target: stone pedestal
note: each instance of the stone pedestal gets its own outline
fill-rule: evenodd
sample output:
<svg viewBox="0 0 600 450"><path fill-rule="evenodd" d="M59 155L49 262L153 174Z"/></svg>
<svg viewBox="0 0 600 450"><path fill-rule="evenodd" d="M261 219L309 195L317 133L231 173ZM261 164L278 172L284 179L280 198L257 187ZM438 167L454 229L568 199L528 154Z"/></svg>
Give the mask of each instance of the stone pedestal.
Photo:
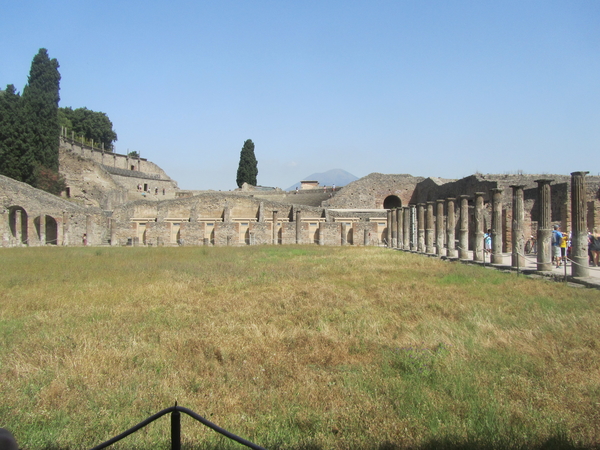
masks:
<svg viewBox="0 0 600 450"><path fill-rule="evenodd" d="M524 234L524 185L511 185L512 191L512 211L513 215L512 226L512 252L511 265L515 268L522 268L525 266L524 249L524 243L525 239Z"/></svg>
<svg viewBox="0 0 600 450"><path fill-rule="evenodd" d="M419 203L417 206L417 251L422 254L425 250L425 204Z"/></svg>
<svg viewBox="0 0 600 450"><path fill-rule="evenodd" d="M473 260L482 262L484 259L484 224L483 209L484 203L483 199L484 193L482 192L475 192L475 210L474 223L475 231L473 255Z"/></svg>
<svg viewBox="0 0 600 450"><path fill-rule="evenodd" d="M425 235L426 243L425 241L426 248L425 250L428 255L434 253L433 245L434 243L434 201L428 201L426 207L427 207L426 214L426 226Z"/></svg>
<svg viewBox="0 0 600 450"><path fill-rule="evenodd" d="M447 257L450 258L455 258L457 257L455 237L455 204L456 198L448 198L446 201L447 214L446 225L446 235Z"/></svg>
<svg viewBox="0 0 600 450"><path fill-rule="evenodd" d="M468 195L460 195L460 223L459 246L459 258L462 260L469 260L469 248L468 244L469 234L469 207L468 203L469 197Z"/></svg>
<svg viewBox="0 0 600 450"><path fill-rule="evenodd" d="M503 245L502 234L502 194L503 190L499 188L494 188L490 190L492 198L492 215L491 238L492 243L491 252L492 250L491 259L492 264L503 264L503 256L502 249Z"/></svg>
<svg viewBox="0 0 600 450"><path fill-rule="evenodd" d="M552 260L552 252L551 241L552 237L551 218L551 190L550 183L554 180L546 179L535 180L538 185L538 215L537 246L537 271L551 271L553 267Z"/></svg>
<svg viewBox="0 0 600 450"><path fill-rule="evenodd" d="M436 254L441 257L446 255L445 247L444 243L446 231L444 221L444 206L445 200L439 198L436 202Z"/></svg>
<svg viewBox="0 0 600 450"><path fill-rule="evenodd" d="M572 277L589 277L589 272L588 240L587 219L587 207L585 185L585 177L588 172L573 172L571 175L571 201L572 227Z"/></svg>

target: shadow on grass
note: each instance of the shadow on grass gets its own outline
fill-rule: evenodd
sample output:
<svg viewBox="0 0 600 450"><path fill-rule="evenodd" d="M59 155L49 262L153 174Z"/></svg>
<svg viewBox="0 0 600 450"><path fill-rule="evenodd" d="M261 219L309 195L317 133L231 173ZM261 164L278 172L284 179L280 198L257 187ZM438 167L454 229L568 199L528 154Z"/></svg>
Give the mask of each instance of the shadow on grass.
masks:
<svg viewBox="0 0 600 450"><path fill-rule="evenodd" d="M390 442L356 447L352 447L352 450L600 450L600 443L589 446L582 446L574 443L562 436L554 436L541 443L519 442L488 442L479 440L467 441L459 441L450 439L440 440L432 440L417 446L409 446ZM182 450L241 450L248 447L233 443L217 443L215 444L182 444ZM286 444L279 444L265 445L266 450L330 450L318 444L310 443L305 443L294 446ZM142 447L119 445L108 448L132 450L153 450L157 447ZM73 450L69 447L49 446L42 450ZM168 448L169 443L165 442L164 448Z"/></svg>

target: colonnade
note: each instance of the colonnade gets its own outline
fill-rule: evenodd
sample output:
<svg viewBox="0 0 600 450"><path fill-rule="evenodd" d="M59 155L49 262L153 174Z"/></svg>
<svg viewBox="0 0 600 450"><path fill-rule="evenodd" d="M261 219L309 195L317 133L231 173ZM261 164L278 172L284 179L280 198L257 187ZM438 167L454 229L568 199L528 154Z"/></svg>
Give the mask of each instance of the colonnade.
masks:
<svg viewBox="0 0 600 450"><path fill-rule="evenodd" d="M473 196L461 194L459 198L452 197L395 208L388 211L388 247L453 259L485 262L484 235L485 231L484 214L484 192L475 192ZM589 172L572 172L571 180L572 277L589 277L587 214L585 183L585 175ZM551 215L551 179L534 180L537 184L537 199L539 211L536 265L538 271L548 271L552 269L552 255L551 240L552 236ZM510 227L511 259L511 266L516 269L525 267L524 204L524 185L510 185L512 196L512 222ZM502 198L503 188L492 188L488 194L491 201L491 250L489 262L493 264L503 264L503 235L502 228L503 206ZM473 205L472 222L473 230L469 230L470 200Z"/></svg>

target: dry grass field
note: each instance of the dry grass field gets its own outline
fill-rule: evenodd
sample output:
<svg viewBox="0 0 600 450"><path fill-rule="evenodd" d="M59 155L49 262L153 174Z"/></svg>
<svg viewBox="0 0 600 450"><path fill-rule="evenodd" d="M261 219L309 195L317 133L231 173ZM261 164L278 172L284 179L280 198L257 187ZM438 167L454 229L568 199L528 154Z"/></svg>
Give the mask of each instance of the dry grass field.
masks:
<svg viewBox="0 0 600 450"><path fill-rule="evenodd" d="M11 429L23 449L90 449L176 401L230 431L270 449L509 449L568 449L600 447L600 293L481 268L377 248L295 246L235 248L52 248L4 249L0 251L0 426ZM189 449L240 448L184 415L182 422L183 445ZM129 449L169 448L169 424L167 416L114 446Z"/></svg>

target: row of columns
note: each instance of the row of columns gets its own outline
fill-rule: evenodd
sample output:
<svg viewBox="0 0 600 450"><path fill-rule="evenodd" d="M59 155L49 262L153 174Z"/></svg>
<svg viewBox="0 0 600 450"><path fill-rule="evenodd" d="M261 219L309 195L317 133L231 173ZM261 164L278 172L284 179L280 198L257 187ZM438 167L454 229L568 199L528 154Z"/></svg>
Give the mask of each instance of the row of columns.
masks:
<svg viewBox="0 0 600 450"><path fill-rule="evenodd" d="M434 246L436 255L465 260L469 259L469 195L461 195L459 199L459 235L457 240L455 235L456 223L456 198L449 198L392 209L388 213L388 246L420 253L434 254ZM571 177L572 251L572 277L588 277L589 273L585 176L589 172L572 172ZM548 271L552 269L552 254L551 239L552 235L550 186L552 179L540 179L535 181L538 185L539 218L537 236L537 271ZM511 185L512 193L512 232L511 263L512 267L521 268L525 266L524 249L525 245L524 226L524 185ZM491 217L491 264L503 264L502 241L502 188L493 188L490 192L492 210ZM474 226L473 261L484 262L484 192L475 192L474 197ZM444 208L446 212L446 225L444 229Z"/></svg>

